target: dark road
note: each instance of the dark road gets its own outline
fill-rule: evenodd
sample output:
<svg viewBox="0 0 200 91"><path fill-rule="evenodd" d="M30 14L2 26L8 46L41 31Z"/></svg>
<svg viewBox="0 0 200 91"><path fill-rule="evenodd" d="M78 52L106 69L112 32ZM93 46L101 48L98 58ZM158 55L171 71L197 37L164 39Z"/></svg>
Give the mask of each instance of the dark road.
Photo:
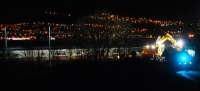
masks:
<svg viewBox="0 0 200 91"><path fill-rule="evenodd" d="M5 63L0 63L1 79L1 83L3 83L7 89L14 89L10 87L14 86L18 89L25 89L25 88L37 90L56 90L58 91L62 89L67 90L76 90L80 89L87 90L129 90L138 90L169 91L199 91L200 89L199 81L200 75L198 71L178 71L176 72L170 69L167 64L159 63L119 63L110 62L108 63L101 63L81 64L77 63L65 64L57 64L52 66L41 64L27 64Z"/></svg>

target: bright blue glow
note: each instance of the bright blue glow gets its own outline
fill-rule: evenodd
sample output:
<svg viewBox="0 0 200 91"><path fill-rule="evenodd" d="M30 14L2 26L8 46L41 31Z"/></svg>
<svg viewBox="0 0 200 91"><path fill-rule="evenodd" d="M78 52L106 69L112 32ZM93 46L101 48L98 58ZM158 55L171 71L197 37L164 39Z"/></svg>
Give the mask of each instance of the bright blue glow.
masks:
<svg viewBox="0 0 200 91"><path fill-rule="evenodd" d="M185 65L190 64L190 63L192 59L192 57L186 52L182 52L177 55L177 60L179 64L184 64Z"/></svg>
<svg viewBox="0 0 200 91"><path fill-rule="evenodd" d="M186 57L182 57L182 60L185 61L186 59Z"/></svg>

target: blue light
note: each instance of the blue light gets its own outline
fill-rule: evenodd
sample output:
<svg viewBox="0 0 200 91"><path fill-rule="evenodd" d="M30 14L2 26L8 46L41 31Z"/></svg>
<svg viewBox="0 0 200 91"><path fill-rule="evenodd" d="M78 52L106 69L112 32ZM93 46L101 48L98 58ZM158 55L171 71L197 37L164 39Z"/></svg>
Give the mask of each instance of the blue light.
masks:
<svg viewBox="0 0 200 91"><path fill-rule="evenodd" d="M180 52L177 56L178 56L177 59L178 63L180 64L184 64L185 65L190 64L192 58L187 52L183 51L184 52Z"/></svg>
<svg viewBox="0 0 200 91"><path fill-rule="evenodd" d="M182 61L183 59L185 62L186 58L187 57L182 57Z"/></svg>

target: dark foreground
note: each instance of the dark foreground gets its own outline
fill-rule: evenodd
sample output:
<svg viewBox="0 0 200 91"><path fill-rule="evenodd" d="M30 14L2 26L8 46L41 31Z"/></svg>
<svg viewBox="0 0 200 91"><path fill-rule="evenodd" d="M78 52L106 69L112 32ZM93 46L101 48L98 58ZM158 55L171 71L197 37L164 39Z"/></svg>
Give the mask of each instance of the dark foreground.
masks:
<svg viewBox="0 0 200 91"><path fill-rule="evenodd" d="M76 62L68 63L62 64L64 63L59 63L52 65L43 64L35 63L27 63L5 62L0 62L0 73L1 71L0 77L1 89L5 89L9 90L12 89L17 90L21 89L29 91L31 90L38 91L45 91L43 90L52 91L60 91L61 89L66 91L71 90L85 91L90 90L96 91L96 90L100 91L109 90L113 91L114 90L120 90L124 91L126 90L139 91L143 90L148 91L152 90L155 91L200 91L200 83L198 78L194 80L188 79L177 74L176 71L172 70L168 64L164 63L139 62L98 62L84 63Z"/></svg>

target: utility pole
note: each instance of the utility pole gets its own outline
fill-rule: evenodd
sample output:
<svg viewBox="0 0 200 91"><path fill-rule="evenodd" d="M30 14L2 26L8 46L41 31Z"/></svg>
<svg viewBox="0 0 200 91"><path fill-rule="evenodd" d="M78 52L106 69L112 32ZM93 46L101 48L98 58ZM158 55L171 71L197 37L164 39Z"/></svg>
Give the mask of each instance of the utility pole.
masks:
<svg viewBox="0 0 200 91"><path fill-rule="evenodd" d="M7 30L5 26L4 35L5 43L5 47L7 50Z"/></svg>
<svg viewBox="0 0 200 91"><path fill-rule="evenodd" d="M5 58L7 61L8 56L7 58L8 55L7 54L7 30L5 26L4 34L5 46Z"/></svg>
<svg viewBox="0 0 200 91"><path fill-rule="evenodd" d="M49 50L51 47L51 32L50 25L48 29L49 33Z"/></svg>
<svg viewBox="0 0 200 91"><path fill-rule="evenodd" d="M49 37L48 35L49 41L48 40L49 43L49 47L48 45L49 53L49 61L51 66L51 56L50 58L51 54L51 30L49 25L48 30Z"/></svg>

